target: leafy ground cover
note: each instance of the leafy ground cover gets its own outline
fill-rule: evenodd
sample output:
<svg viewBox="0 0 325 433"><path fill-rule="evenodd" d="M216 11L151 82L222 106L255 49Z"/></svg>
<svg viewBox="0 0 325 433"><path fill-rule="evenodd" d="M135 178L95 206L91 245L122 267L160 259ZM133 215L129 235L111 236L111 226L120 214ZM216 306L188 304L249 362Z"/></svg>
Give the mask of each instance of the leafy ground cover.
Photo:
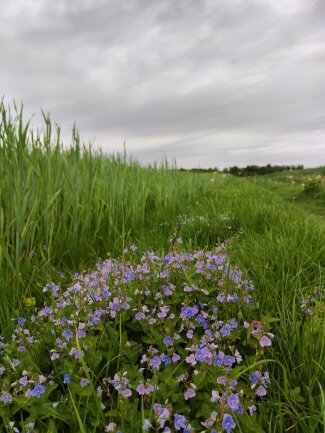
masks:
<svg viewBox="0 0 325 433"><path fill-rule="evenodd" d="M48 284L42 291L51 293L50 302L41 309L32 311L30 317L20 317L9 343L2 342L1 388L2 414L5 425L18 428L18 421L29 431L48 432L50 418L64 431L112 431L134 432L150 430L168 432L223 431L230 432L238 426L246 432L260 430L255 416L257 400L266 396L270 381L269 373L265 371L264 352L272 343L273 335L259 319L253 294L254 287L230 261L223 244L211 252L203 250L192 252L182 251L177 240L172 250L162 257L148 251L139 259L133 254L134 244L121 260L109 259L102 263L97 263L97 270L87 275L75 275L73 284L64 289L54 283Z"/></svg>
<svg viewBox="0 0 325 433"><path fill-rule="evenodd" d="M137 410L135 430L157 431L157 426L152 427L162 413L170 416L164 427L172 429L187 423L198 431L210 428L225 431L304 432L324 432L325 400L324 392L325 362L324 285L325 239L322 212L322 177L319 186L305 189L302 180L293 184L286 173L275 175L274 180L244 179L216 173L205 174L180 172L165 164L144 168L123 156L105 155L82 145L76 129L72 133L71 147L65 150L60 143L59 130L53 131L50 119L45 116L43 132L35 133L23 122L22 113L12 114L2 104L0 130L0 332L3 336L1 362L1 411L3 431L103 431L111 422L124 432L131 431L130 416L125 415L122 429L122 405L129 415ZM148 311L139 310L146 304L145 295L136 292L137 284L134 280L121 284L130 297L129 309L118 312L117 319L106 315L90 330L85 317L65 317L73 322L65 325L50 321L50 315L38 315L46 308L57 308L56 287L60 296L78 283L83 290L104 290L103 285L90 287L86 283L93 271L100 274L110 260L127 267L141 265L142 253L155 252L154 257L166 258L171 247L170 239L183 239L179 252L191 254L213 251L227 239L231 239L224 254L255 286L254 295L258 310L244 303L218 303L205 274L186 274L173 267L171 280L161 282L155 275L147 307L150 312L163 301L176 317L149 327ZM216 342L225 355L236 357L228 346L234 346L244 360L226 372L196 358L197 351L184 351L191 341L182 330L179 341L173 336L182 325L182 307L196 305L206 315L211 328L214 306L218 307L220 320L228 324L234 318L239 326ZM268 372L271 382L264 397L257 396L249 378L257 371ZM155 373L147 362L141 363L141 357L148 354L150 344L156 350L161 366ZM256 335L268 337L273 344L264 348L250 332L254 321L263 323L263 332ZM192 340L198 345L205 334L205 328L191 317L194 327ZM32 338L34 334L38 343L21 352L16 344L20 338ZM184 377L171 392L165 383L174 383L178 369L172 374L173 382L165 379L178 366ZM55 321L74 313L66 306L55 313ZM164 285L174 294L170 297L154 298ZM185 284L207 289L208 295L200 291L184 292ZM203 426L201 422L209 422L213 410L217 411L215 426ZM199 375L193 374L197 368L185 359L192 354L199 365ZM73 343L76 350L85 353L78 359L69 354ZM139 250L123 254L125 246L136 244ZM229 389L228 373L238 383L234 390ZM155 389L142 397L137 389L142 384L146 390ZM73 333L72 338L55 335L68 329ZM56 338L61 338L67 349L57 347ZM84 348L87 339L98 351ZM163 354L172 359L169 365L159 357ZM131 389L132 396L124 398L120 393ZM108 348L104 347L107 332L111 332ZM230 390L237 402L227 403ZM216 378L226 376L226 388ZM173 363L174 350L182 358ZM294 173L298 176L314 176L314 173ZM146 319L136 320L137 313L143 313ZM150 275L154 275L153 264L149 259ZM257 409L250 417L249 410L254 404ZM92 312L92 306L88 301L85 311ZM79 329L79 322L87 324L87 329ZM143 336L143 353L138 349ZM102 397L97 396L98 386L102 389ZM79 337L78 331L86 332L86 337ZM108 292L114 293L110 279ZM121 389L115 389L116 382L121 382ZM161 382L159 391L154 377ZM256 364L256 370L244 370ZM125 346L129 340L131 345L127 352ZM95 302L112 302L105 298ZM42 289L50 282L48 292ZM273 339L264 332L276 335ZM100 371L115 356L104 370Z"/></svg>

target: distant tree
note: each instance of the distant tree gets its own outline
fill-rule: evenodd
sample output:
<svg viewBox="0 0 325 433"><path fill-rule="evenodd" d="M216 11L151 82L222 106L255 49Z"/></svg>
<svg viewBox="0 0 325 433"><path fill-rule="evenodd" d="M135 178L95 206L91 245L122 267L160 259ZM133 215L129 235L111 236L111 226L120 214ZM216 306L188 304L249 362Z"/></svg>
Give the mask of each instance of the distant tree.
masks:
<svg viewBox="0 0 325 433"><path fill-rule="evenodd" d="M236 176L248 176L265 175L273 173L278 172L293 170L303 169L303 165L276 165L272 166L271 164L268 164L264 166L250 165L245 166L247 167L240 168L237 166L230 167L223 170L224 173L228 173L232 174Z"/></svg>

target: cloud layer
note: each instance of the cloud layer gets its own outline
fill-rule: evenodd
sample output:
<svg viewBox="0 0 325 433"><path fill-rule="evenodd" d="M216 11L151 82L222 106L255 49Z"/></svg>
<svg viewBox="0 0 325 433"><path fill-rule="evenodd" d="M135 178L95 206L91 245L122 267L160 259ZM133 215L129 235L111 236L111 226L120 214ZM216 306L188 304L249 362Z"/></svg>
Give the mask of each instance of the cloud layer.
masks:
<svg viewBox="0 0 325 433"><path fill-rule="evenodd" d="M29 113L39 113L41 107L62 125L65 137L75 120L84 139L92 139L105 150L122 150L125 139L128 151L144 163L164 157L176 157L179 167L244 165L250 163L303 163L307 166L315 166L325 162L325 0L163 0L159 1L145 0L108 1L76 0L48 2L44 0L3 0L0 21L0 91L9 103L12 98L23 101Z"/></svg>

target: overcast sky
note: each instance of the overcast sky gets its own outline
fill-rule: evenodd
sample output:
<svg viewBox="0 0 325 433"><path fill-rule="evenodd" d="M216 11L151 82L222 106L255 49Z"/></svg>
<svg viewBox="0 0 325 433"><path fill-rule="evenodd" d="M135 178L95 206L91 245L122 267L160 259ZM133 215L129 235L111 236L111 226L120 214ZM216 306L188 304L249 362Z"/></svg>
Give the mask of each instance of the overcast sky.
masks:
<svg viewBox="0 0 325 433"><path fill-rule="evenodd" d="M128 153L145 163L165 157L175 157L179 167L222 167L234 165L277 163L302 163L306 166L318 166L325 163L325 0L54 0L1 0L0 17L0 93L6 102L23 101L28 115L35 113L34 124L38 124L40 109L51 113L53 120L62 125L65 141L75 120L84 141L93 140L106 151L122 151L124 139Z"/></svg>

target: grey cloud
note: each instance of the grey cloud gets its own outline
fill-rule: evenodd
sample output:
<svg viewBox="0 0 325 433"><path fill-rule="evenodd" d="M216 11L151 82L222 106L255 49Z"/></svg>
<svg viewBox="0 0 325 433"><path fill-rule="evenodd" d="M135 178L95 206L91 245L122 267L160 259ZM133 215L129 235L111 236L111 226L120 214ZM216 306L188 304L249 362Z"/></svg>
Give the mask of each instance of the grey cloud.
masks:
<svg viewBox="0 0 325 433"><path fill-rule="evenodd" d="M300 0L266 1L256 0L163 0L155 2L149 0L107 1L78 0L49 2L41 0L4 0L3 13L0 18L0 91L9 101L12 97L23 100L29 112L39 112L40 106L50 113L67 130L76 120L85 139L97 136L103 148L120 136L120 143L125 136L136 144L134 151L143 161L165 154L173 155L187 162L199 154L201 165L208 165L221 155L225 161L242 157L254 160L259 152L261 163L289 157L291 152L282 153L277 146L286 137L286 147L294 150L297 133L304 137L304 145L299 147L299 155L311 158L311 149L319 149L322 133L316 140L314 131L325 131L325 54L324 1ZM220 145L217 137L232 137L242 133L242 140L227 139L227 145ZM291 8L285 9L286 2ZM314 163L319 164L319 156Z"/></svg>

